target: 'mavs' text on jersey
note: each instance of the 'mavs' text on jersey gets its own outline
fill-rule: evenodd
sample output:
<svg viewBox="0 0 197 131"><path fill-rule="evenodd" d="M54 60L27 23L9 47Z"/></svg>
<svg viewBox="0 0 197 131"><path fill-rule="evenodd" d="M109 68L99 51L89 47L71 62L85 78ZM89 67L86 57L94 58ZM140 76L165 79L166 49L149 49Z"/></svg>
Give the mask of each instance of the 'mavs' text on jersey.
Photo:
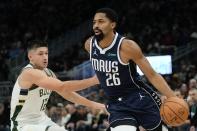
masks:
<svg viewBox="0 0 197 131"><path fill-rule="evenodd" d="M108 60L96 59L92 58L92 64L93 68L97 71L104 72L118 72L118 61L112 61Z"/></svg>

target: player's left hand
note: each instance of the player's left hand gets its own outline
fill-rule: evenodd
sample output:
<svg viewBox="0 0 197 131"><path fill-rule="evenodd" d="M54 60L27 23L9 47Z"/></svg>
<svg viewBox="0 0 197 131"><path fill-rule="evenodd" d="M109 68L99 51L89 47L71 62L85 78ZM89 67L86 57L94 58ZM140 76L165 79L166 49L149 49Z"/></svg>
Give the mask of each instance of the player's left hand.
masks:
<svg viewBox="0 0 197 131"><path fill-rule="evenodd" d="M102 111L103 111L103 113L108 115L109 117L110 114L107 110L106 106L105 106Z"/></svg>
<svg viewBox="0 0 197 131"><path fill-rule="evenodd" d="M105 105L100 103L96 103L96 105L95 103L93 108L101 111L100 112L100 113L104 113L108 115L109 115L109 112L107 110Z"/></svg>

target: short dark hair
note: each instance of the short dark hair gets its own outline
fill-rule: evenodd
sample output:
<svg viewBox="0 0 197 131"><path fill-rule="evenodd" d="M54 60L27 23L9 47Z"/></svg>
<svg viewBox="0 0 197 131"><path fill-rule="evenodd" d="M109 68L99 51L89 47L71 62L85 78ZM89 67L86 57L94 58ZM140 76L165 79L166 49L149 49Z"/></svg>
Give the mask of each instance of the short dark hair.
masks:
<svg viewBox="0 0 197 131"><path fill-rule="evenodd" d="M118 22L118 15L117 14L113 9L109 8L101 8L97 10L96 13L105 13L107 18L108 18L113 22L119 23Z"/></svg>
<svg viewBox="0 0 197 131"><path fill-rule="evenodd" d="M35 49L41 47L48 47L48 43L46 41L38 40L33 40L28 42L27 51L29 51L33 49Z"/></svg>

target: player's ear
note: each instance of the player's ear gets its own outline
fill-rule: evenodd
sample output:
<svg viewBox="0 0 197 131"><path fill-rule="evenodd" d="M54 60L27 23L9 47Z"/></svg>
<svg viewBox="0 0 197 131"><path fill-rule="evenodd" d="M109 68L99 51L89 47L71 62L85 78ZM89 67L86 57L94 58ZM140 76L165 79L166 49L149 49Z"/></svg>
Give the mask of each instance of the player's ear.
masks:
<svg viewBox="0 0 197 131"><path fill-rule="evenodd" d="M116 23L114 21L111 25L111 26L114 30L116 26Z"/></svg>
<svg viewBox="0 0 197 131"><path fill-rule="evenodd" d="M28 52L28 58L31 62L32 57L32 53L30 52Z"/></svg>

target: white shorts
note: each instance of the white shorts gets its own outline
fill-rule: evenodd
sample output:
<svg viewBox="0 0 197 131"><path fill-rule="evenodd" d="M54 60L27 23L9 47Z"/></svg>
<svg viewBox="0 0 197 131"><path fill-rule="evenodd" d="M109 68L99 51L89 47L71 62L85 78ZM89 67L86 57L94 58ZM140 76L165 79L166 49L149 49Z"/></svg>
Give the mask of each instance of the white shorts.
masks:
<svg viewBox="0 0 197 131"><path fill-rule="evenodd" d="M61 127L52 121L53 120L48 119L47 120L40 122L37 124L26 124L22 126L18 125L20 126L17 126L18 131L47 131L47 129L52 127L58 130L65 131L66 131L64 127Z"/></svg>

